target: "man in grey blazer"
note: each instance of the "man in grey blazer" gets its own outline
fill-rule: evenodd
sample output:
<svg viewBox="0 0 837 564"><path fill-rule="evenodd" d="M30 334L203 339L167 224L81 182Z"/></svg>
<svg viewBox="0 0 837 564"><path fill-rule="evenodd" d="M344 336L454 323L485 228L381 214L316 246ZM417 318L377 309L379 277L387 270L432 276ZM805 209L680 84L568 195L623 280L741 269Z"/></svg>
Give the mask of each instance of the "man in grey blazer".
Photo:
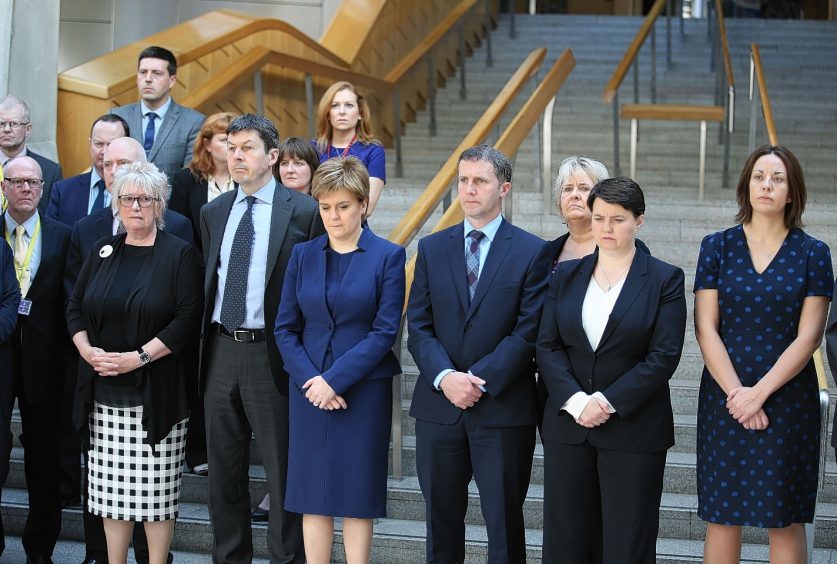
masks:
<svg viewBox="0 0 837 564"><path fill-rule="evenodd" d="M209 510L214 535L213 562L226 564L251 563L253 553L248 486L251 435L255 437L266 475L272 508L269 516L267 540L270 562L304 563L301 516L283 510L288 459L289 393L300 393L291 387L273 333L284 277L293 246L325 232L314 200L275 181L271 170L278 157L278 130L265 116L246 114L233 120L227 129L228 167L239 188L219 196L201 208L200 225L205 265L205 306L201 337L200 366L200 389L204 397L209 473Z"/></svg>
<svg viewBox="0 0 837 564"><path fill-rule="evenodd" d="M112 112L127 121L132 137L140 142L144 147L148 161L152 162L170 178L191 161L194 143L204 119L201 113L179 105L172 98L170 92L176 82L177 62L175 56L167 49L152 45L141 52L138 61L137 84L140 102L115 108Z"/></svg>
<svg viewBox="0 0 837 564"><path fill-rule="evenodd" d="M0 101L0 164L4 165L10 159L17 156L28 156L35 160L41 168L44 183L41 192L41 198L37 208L41 215L45 215L53 184L63 179L61 168L59 164L45 157L35 153L27 147L27 141L32 130L30 109L24 101L12 95L8 95Z"/></svg>

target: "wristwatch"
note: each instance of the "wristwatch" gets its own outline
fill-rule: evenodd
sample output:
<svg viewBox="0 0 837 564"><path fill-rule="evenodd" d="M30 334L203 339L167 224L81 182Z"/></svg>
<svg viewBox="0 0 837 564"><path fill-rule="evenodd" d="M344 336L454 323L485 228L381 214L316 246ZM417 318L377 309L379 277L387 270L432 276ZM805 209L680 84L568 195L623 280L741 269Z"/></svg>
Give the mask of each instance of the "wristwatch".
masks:
<svg viewBox="0 0 837 564"><path fill-rule="evenodd" d="M151 360L150 353L146 352L141 346L137 351L139 355L139 359L141 363L143 366L149 363Z"/></svg>

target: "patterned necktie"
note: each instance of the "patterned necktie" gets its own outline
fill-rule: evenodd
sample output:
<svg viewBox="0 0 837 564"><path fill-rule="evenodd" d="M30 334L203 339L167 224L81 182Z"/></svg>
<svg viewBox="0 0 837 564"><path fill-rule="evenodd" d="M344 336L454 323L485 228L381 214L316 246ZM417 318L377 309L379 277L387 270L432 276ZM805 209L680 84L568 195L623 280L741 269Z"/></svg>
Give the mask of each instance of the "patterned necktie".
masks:
<svg viewBox="0 0 837 564"><path fill-rule="evenodd" d="M14 259L18 274L18 279L20 286L21 294L25 296L30 286L30 272L29 268L23 269L26 258L27 250L27 246L24 241L25 229L24 225L18 225L15 229L14 254Z"/></svg>
<svg viewBox="0 0 837 564"><path fill-rule="evenodd" d="M148 122L145 133L143 145L147 155L150 151L153 146L154 142L155 134L155 120L159 117L155 112L150 112L145 115L148 119Z"/></svg>
<svg viewBox="0 0 837 564"><path fill-rule="evenodd" d="M253 195L246 197L247 208L239 223L233 239L227 271L223 298L220 316L221 323L228 332L232 332L242 327L245 322L247 285L254 238L254 229L252 213L252 209L256 199Z"/></svg>
<svg viewBox="0 0 837 564"><path fill-rule="evenodd" d="M95 185L98 191L91 208L90 213L100 210L104 208L104 195L105 189L104 182L101 178Z"/></svg>
<svg viewBox="0 0 837 564"><path fill-rule="evenodd" d="M465 257L466 267L466 279L468 286L470 300L473 299L479 277L480 265L480 242L485 235L482 231L472 230L468 235L470 242L467 248Z"/></svg>

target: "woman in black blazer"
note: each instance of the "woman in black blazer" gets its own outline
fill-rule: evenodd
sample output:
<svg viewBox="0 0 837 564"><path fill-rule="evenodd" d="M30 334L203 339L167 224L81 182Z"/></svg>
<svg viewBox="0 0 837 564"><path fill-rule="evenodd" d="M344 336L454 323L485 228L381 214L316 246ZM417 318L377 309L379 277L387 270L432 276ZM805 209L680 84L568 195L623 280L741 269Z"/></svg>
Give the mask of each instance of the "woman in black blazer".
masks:
<svg viewBox="0 0 837 564"><path fill-rule="evenodd" d="M166 561L177 511L188 419L187 373L191 369L193 344L199 329L203 303L200 257L194 246L161 230L168 178L151 163L132 163L121 168L115 176L113 205L126 232L98 240L82 269L67 307L67 325L83 362L79 362L73 421L88 452L87 506L91 513L103 517L109 562L125 562L134 522L144 523L151 562Z"/></svg>
<svg viewBox="0 0 837 564"><path fill-rule="evenodd" d="M192 223L195 243L200 247L200 234L199 223L201 207L215 197L234 188L235 184L230 175L227 163L227 128L236 115L228 112L212 114L205 120L195 141L192 160L189 165L176 173L172 178L172 189L168 208L187 217Z"/></svg>
<svg viewBox="0 0 837 564"><path fill-rule="evenodd" d="M642 224L645 205L641 188L628 178L603 179L593 188L586 203L592 212L592 228L597 250L583 259L561 262L552 278L545 301L537 347L537 363L549 393L541 431L545 458L544 525L543 562L606 563L653 563L666 450L674 444L673 419L668 383L678 364L684 340L686 313L683 271L637 250L636 232Z"/></svg>

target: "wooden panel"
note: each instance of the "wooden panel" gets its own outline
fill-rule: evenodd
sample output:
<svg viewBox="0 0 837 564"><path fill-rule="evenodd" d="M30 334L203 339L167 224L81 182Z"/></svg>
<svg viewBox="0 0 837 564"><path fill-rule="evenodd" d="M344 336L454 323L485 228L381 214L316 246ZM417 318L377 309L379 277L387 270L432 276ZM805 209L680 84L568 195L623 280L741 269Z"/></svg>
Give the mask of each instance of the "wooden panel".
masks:
<svg viewBox="0 0 837 564"><path fill-rule="evenodd" d="M81 173L90 166L90 155L87 141L92 124L96 118L109 112L111 106L108 100L86 96L78 93L59 90L57 98L58 118L56 131L59 135L59 142L63 139L73 138L74 142L70 143L59 144L59 154L64 176L67 177ZM71 136L66 132L72 132Z"/></svg>
<svg viewBox="0 0 837 564"><path fill-rule="evenodd" d="M724 110L722 106L697 105L672 105L650 104L627 104L621 106L620 114L623 119L685 121L710 121L715 122L724 120Z"/></svg>

